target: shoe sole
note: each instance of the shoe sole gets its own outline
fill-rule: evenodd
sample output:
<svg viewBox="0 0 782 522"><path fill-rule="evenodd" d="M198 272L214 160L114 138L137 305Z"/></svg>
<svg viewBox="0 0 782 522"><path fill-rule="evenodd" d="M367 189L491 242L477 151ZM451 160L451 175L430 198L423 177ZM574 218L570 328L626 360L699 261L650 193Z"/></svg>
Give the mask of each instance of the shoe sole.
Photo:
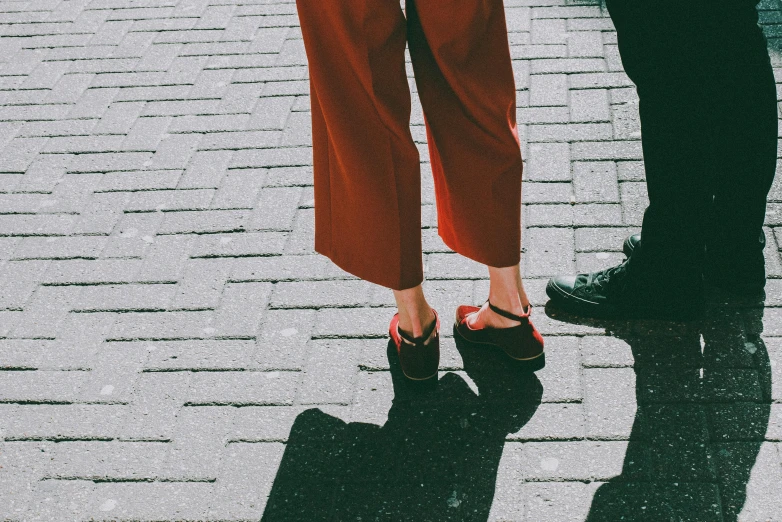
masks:
<svg viewBox="0 0 782 522"><path fill-rule="evenodd" d="M428 377L420 378L412 377L408 375L402 369L402 374L408 379L414 381L426 381L438 376L439 370L430 376Z"/></svg>
<svg viewBox="0 0 782 522"><path fill-rule="evenodd" d="M609 305L596 305L568 294L549 281L546 288L546 293L556 307L566 312L581 316L609 320L655 320L679 322L695 321L702 317L704 311L696 312L672 312L668 314L650 313L643 310L621 310Z"/></svg>
<svg viewBox="0 0 782 522"><path fill-rule="evenodd" d="M469 343L474 344L494 347L501 351L512 360L532 366L540 365L540 367L532 370L533 372L544 367L545 365L545 351L541 351L541 353L531 358L517 358L510 355L499 345L495 343L476 341L468 339L459 331L458 324L458 316L457 316L454 323L454 332L459 335L460 338Z"/></svg>

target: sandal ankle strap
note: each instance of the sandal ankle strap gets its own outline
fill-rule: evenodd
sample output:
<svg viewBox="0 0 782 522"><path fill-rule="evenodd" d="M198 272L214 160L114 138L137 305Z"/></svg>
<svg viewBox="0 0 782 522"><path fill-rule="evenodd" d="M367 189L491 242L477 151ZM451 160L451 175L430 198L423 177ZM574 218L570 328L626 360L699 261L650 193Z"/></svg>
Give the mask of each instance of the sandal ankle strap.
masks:
<svg viewBox="0 0 782 522"><path fill-rule="evenodd" d="M397 327L397 330L401 339L409 344L413 345L424 344L430 338L437 328L438 319L437 312L433 310L434 315L435 317L428 331L419 337L415 338L410 336Z"/></svg>
<svg viewBox="0 0 782 522"><path fill-rule="evenodd" d="M528 318L531 312L532 306L528 305L526 314L521 316L516 315L509 312L505 310L499 308L494 305L488 300L487 301L490 309L495 313L508 319L513 320L520 322L525 322Z"/></svg>

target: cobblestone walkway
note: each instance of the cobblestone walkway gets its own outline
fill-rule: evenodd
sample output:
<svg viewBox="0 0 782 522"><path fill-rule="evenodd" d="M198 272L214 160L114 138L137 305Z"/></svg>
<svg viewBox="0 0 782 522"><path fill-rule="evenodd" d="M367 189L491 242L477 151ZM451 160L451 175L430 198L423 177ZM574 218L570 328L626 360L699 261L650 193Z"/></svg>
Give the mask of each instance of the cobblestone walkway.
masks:
<svg viewBox="0 0 782 522"><path fill-rule="evenodd" d="M518 375L501 360L456 344L445 326L441 381L435 390L416 390L400 380L394 359L387 358L386 327L394 309L390 292L350 277L314 253L308 73L294 2L283 0L0 0L0 519L9 521L132 520L260 520L388 520L505 520L539 522L627 520L782 521L782 175L772 189L767 220L768 297L765 306L713 306L706 320L696 324L638 323L586 324L544 312L547 276L608 266L620 260L622 239L639 228L646 199L635 91L622 70L611 21L599 4L561 0L507 0L506 7L518 92L518 116L525 158L523 267L547 348L547 367L535 376ZM459 303L480 302L488 291L484 269L450 252L438 239L429 164L423 164L426 290L445 319ZM782 68L782 5L766 0L761 6L774 62ZM422 112L415 96L412 123L423 161L428 162Z"/></svg>

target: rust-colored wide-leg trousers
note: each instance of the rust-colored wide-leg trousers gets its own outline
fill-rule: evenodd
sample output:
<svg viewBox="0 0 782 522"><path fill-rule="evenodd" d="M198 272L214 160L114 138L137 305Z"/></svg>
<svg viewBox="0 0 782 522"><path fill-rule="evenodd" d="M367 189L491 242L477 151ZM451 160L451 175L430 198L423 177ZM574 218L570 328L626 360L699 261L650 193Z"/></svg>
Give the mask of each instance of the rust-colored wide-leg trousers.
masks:
<svg viewBox="0 0 782 522"><path fill-rule="evenodd" d="M439 233L445 244L460 254L489 266L504 267L519 263L522 160L516 126L515 88L502 0L409 0L403 13L398 0L296 0L310 70L313 136L315 207L315 248L349 273L399 291L422 283L421 194L419 155L409 128L411 101L403 54L408 41L415 77L424 112L432 169L434 174Z"/></svg>

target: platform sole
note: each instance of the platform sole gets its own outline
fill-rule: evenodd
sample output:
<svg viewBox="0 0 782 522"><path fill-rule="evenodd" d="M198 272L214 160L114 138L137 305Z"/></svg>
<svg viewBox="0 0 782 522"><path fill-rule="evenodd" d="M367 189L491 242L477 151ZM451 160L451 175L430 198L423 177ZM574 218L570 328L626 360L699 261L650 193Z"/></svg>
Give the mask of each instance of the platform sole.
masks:
<svg viewBox="0 0 782 522"><path fill-rule="evenodd" d="M458 327L458 316L454 324L454 331L462 339L466 342L477 345L490 346L502 351L507 357L519 364L519 366L529 369L531 371L537 371L545 366L545 351L543 351L539 354L529 358L520 358L514 357L509 354L499 345L495 343L469 339L462 334Z"/></svg>

